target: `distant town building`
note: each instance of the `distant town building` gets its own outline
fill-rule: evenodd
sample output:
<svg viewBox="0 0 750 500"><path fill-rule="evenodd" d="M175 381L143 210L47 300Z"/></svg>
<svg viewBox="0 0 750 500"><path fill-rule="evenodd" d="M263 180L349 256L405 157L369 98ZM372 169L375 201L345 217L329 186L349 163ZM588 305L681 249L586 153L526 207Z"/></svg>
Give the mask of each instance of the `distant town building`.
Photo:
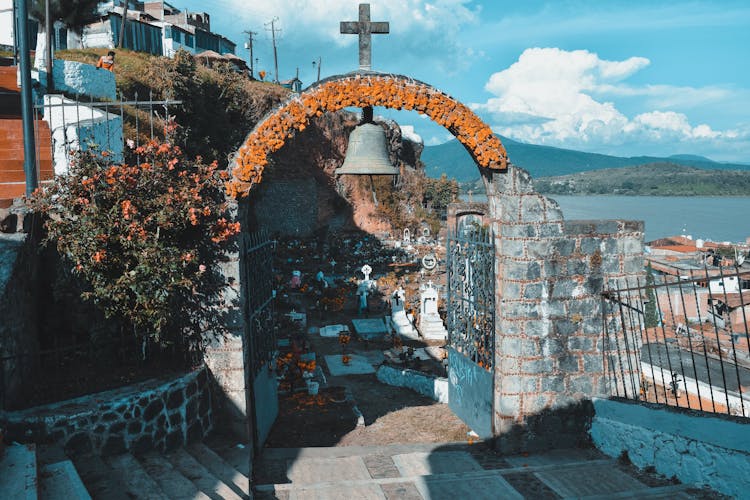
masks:
<svg viewBox="0 0 750 500"><path fill-rule="evenodd" d="M195 54L211 50L221 55L235 55L236 44L224 36L211 31L209 14L204 12L193 12L179 9L166 2L141 2L128 0L127 17L124 30L123 47L132 50L171 57L181 48ZM101 2L98 8L100 16L99 20L86 26L80 33L71 32L58 22L54 24L54 32L52 42L54 50L81 48L116 48L119 42L122 19L125 10L123 1ZM12 46L14 42L14 34L12 0L0 0L0 45ZM30 20L30 32L35 38L37 30L37 22ZM32 45L36 42L31 40Z"/></svg>

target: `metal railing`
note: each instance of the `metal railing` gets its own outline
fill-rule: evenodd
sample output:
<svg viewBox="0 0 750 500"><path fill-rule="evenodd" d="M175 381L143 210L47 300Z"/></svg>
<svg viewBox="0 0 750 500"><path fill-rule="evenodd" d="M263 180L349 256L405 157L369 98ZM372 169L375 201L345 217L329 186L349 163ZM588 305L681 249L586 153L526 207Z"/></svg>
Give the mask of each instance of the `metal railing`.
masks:
<svg viewBox="0 0 750 500"><path fill-rule="evenodd" d="M49 94L44 97L44 102L34 106L35 134L35 142L37 146L37 173L41 176L40 159L43 152L50 148L57 172L65 169L60 163L69 164L71 152L94 146L103 151L115 152L115 160L122 160L124 153L131 149L135 149L145 142L163 137L163 128L170 116L170 109L183 104L178 100L154 100L150 92L147 100L140 100L137 91L131 100L121 93L118 101L95 101L91 98L83 100L77 95L70 98L60 94ZM50 130L49 142L41 140L37 119L48 123ZM126 146L132 143L132 148Z"/></svg>
<svg viewBox="0 0 750 500"><path fill-rule="evenodd" d="M750 334L747 326L750 313L750 288L744 288L750 279L750 269L710 267L704 265L700 277L694 272L691 278L655 273L648 267L645 278L627 279L604 292L602 299L604 314L603 353L611 394L625 398L716 413L750 417Z"/></svg>

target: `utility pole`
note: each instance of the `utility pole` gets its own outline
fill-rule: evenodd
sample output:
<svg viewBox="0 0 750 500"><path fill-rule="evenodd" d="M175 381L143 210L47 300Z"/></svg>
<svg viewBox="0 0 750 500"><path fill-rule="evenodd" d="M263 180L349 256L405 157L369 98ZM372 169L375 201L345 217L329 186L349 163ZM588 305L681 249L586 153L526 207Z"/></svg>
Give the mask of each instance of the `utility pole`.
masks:
<svg viewBox="0 0 750 500"><path fill-rule="evenodd" d="M319 56L317 61L313 61L312 64L314 68L317 66L317 82L321 81L320 80L321 70L322 58Z"/></svg>
<svg viewBox="0 0 750 500"><path fill-rule="evenodd" d="M250 69L250 74L251 78L254 78L253 52L253 38L257 33L251 30L247 30L243 32L248 36L248 41L246 45L246 49L249 49L250 57L249 55Z"/></svg>
<svg viewBox="0 0 750 500"><path fill-rule="evenodd" d="M38 185L36 165L36 152L35 148L32 98L30 56L28 42L28 13L26 0L21 0L18 4L17 12L18 42L20 59L21 97L24 155L24 171L26 182L26 196L30 197Z"/></svg>
<svg viewBox="0 0 750 500"><path fill-rule="evenodd" d="M281 30L275 29L275 22L278 21L278 17L274 17L270 22L271 27L270 30L272 34L273 49L274 53L275 77L275 83L279 83L278 68L277 48L276 43L276 32Z"/></svg>
<svg viewBox="0 0 750 500"><path fill-rule="evenodd" d="M126 21L128 10L128 4L129 0L124 0L124 11L123 9L121 24L119 37L118 48L123 48L125 29L126 25Z"/></svg>

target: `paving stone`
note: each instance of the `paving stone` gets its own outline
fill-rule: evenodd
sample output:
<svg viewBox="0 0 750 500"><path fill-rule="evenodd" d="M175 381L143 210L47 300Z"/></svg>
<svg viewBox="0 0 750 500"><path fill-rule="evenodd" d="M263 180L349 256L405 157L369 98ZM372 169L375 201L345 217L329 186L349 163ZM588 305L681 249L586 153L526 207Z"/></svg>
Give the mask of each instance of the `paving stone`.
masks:
<svg viewBox="0 0 750 500"><path fill-rule="evenodd" d="M369 455L362 458L370 474L373 479L388 478L400 477L400 473L393 460L390 456L380 455Z"/></svg>
<svg viewBox="0 0 750 500"><path fill-rule="evenodd" d="M648 487L634 478L624 473L612 465L608 464L602 465L595 465L584 464L580 465L548 470L534 473L536 476L562 497L578 497L609 494L621 492L644 490Z"/></svg>
<svg viewBox="0 0 750 500"><path fill-rule="evenodd" d="M341 354L337 354L335 355L326 355L325 358L330 374L334 376L375 373L375 370L370 362L364 356L352 355L348 365L344 365Z"/></svg>
<svg viewBox="0 0 750 500"><path fill-rule="evenodd" d="M561 449L540 453L521 455L513 455L504 457L509 464L514 467L527 467L549 465L557 465L574 464L577 462L606 458L596 451L589 449Z"/></svg>
<svg viewBox="0 0 750 500"><path fill-rule="evenodd" d="M305 489L305 488L296 489L289 492L289 500L355 500L383 500L387 499L379 485L373 484L371 485L345 486L345 485L326 488Z"/></svg>
<svg viewBox="0 0 750 500"><path fill-rule="evenodd" d="M380 486L387 500L424 500L422 496L414 483L408 482L400 483L384 484Z"/></svg>
<svg viewBox="0 0 750 500"><path fill-rule="evenodd" d="M533 474L529 473L519 473L503 475L503 478L517 491L525 498L530 499L556 499L561 497Z"/></svg>
<svg viewBox="0 0 750 500"><path fill-rule="evenodd" d="M481 466L474 459L468 452L460 451L446 451L444 452L434 452L430 453L420 452L396 455L392 457L394 462L402 477L421 476L432 474L444 474L465 472L482 470Z"/></svg>
<svg viewBox="0 0 750 500"><path fill-rule="evenodd" d="M127 494L128 489L122 478L122 471L114 469L104 462L101 457L97 455L90 454L76 456L74 460L75 467L90 494L95 498L100 498L110 500L132 500L133 497Z"/></svg>
<svg viewBox="0 0 750 500"><path fill-rule="evenodd" d="M0 491L9 498L29 499L36 498L36 488L37 474L36 453L34 445L23 445L17 444L6 448L4 453L0 458Z"/></svg>
<svg viewBox="0 0 750 500"><path fill-rule="evenodd" d="M288 463L287 475L292 482L297 485L307 485L326 482L360 480L364 479L367 480L371 479L370 474L361 457L342 457L330 459L325 458L289 460Z"/></svg>
<svg viewBox="0 0 750 500"><path fill-rule="evenodd" d="M511 485L498 475L469 480L459 477L448 477L432 476L420 478L415 482L417 488L423 498L433 500L455 500L460 499L483 500L523 500L523 496L514 489Z"/></svg>

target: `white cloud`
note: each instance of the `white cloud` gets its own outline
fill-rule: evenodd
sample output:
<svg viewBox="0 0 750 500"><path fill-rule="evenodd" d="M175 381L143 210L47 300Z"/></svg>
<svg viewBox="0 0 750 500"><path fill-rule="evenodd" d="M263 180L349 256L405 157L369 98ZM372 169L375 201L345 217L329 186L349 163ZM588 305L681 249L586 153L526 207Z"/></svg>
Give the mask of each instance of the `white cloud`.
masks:
<svg viewBox="0 0 750 500"><path fill-rule="evenodd" d="M713 130L708 124L691 125L686 114L667 109L647 111L630 118L617 109L615 103L604 99L621 96L649 96L655 101L676 102L690 98L705 102L726 97L728 90L711 88L704 95L701 89L687 87L653 86L628 86L620 82L649 65L650 60L640 57L633 57L620 61L602 60L597 54L584 50L568 51L556 48L531 48L525 50L516 62L506 69L491 75L484 88L495 96L471 107L490 116L494 131L519 140L536 143L604 151L613 147L631 145L639 146L668 145L676 152L685 149L676 143L692 141L714 142L750 138L746 132Z"/></svg>
<svg viewBox="0 0 750 500"><path fill-rule="evenodd" d="M478 23L479 7L473 6L471 0L383 0L371 4L371 21L386 21L390 23L390 37L398 42L386 43L382 35L373 35L373 64L381 68L385 66L390 56L410 57L423 61L427 59L449 71L459 62L465 60L465 54L474 54L473 49L459 45L457 34L468 25ZM236 13L236 21L256 28L275 17L279 17L275 27L282 29L280 43L290 49L302 52L311 49L310 43L319 43L331 58L331 48L349 47L352 52L350 63L356 59L357 36L339 34L339 21L354 21L358 19L358 2L346 0L258 0L251 2L243 0L218 0L218 4L225 10ZM329 59L327 67L331 68Z"/></svg>
<svg viewBox="0 0 750 500"><path fill-rule="evenodd" d="M415 132L414 126L410 125L401 125L400 128L401 128L402 136L407 139L413 142L418 143L423 143L423 140L421 136Z"/></svg>

